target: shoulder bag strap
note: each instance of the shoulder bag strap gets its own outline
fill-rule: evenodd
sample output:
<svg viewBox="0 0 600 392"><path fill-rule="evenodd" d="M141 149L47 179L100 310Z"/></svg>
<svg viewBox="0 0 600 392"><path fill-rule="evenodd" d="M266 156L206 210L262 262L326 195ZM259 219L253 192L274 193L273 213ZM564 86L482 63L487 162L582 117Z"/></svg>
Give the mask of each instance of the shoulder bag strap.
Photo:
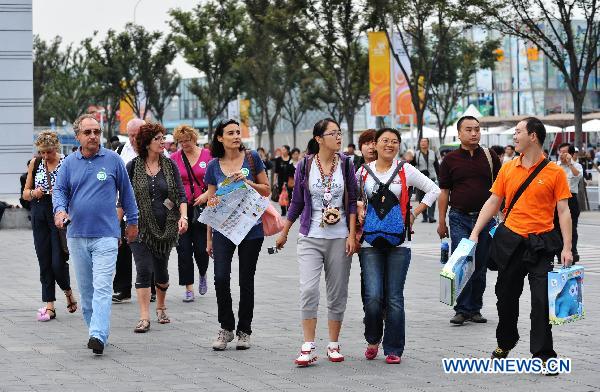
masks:
<svg viewBox="0 0 600 392"><path fill-rule="evenodd" d="M548 159L544 159L528 177L521 185L515 194L507 210L504 220L506 221L510 212L520 197L526 189L535 178L545 167L549 163Z"/></svg>
<svg viewBox="0 0 600 392"><path fill-rule="evenodd" d="M47 162L44 162L44 168L48 184L49 190L50 191L52 191L53 186L52 188L51 178L50 176L48 167Z"/></svg>
<svg viewBox="0 0 600 392"><path fill-rule="evenodd" d="M186 154L182 151L182 156L186 169L190 183L191 192L192 200L194 199L195 190L194 189L194 181L198 182L192 171L191 166L188 159L187 158Z"/></svg>
<svg viewBox="0 0 600 392"><path fill-rule="evenodd" d="M493 186L494 180L493 167L493 163L491 155L489 149L485 147L483 147L483 150L486 156L490 168L492 183Z"/></svg>

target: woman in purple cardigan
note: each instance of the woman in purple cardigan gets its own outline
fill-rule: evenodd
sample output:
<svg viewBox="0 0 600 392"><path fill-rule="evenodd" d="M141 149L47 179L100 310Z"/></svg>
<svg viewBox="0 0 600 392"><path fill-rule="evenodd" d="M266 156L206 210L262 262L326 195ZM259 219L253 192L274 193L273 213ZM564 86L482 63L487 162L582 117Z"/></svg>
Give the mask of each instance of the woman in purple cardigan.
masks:
<svg viewBox="0 0 600 392"><path fill-rule="evenodd" d="M326 118L316 123L313 130L313 136L308 145L308 155L299 163L295 173L295 185L284 228L276 243L277 247L281 248L285 245L290 227L300 217L300 234L297 246L297 254L300 272L300 302L304 340L299 357L294 362L299 366L308 366L316 361L315 346L315 335L319 297L319 285L322 268L324 268L328 303L328 322L330 343L327 348L327 357L332 362L342 362L344 358L340 351L338 339L346 306L352 254L356 251L355 239L356 213L357 209L356 198L357 187L352 160L339 152L342 145L342 133L339 125L334 119Z"/></svg>

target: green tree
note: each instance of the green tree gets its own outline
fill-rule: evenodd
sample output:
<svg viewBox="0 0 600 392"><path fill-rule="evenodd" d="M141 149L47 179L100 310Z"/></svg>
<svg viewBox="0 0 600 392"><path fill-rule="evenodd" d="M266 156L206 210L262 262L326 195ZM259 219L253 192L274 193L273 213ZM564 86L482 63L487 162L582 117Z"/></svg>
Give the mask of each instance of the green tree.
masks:
<svg viewBox="0 0 600 392"><path fill-rule="evenodd" d="M297 61L295 54L289 51L283 53L284 69L290 80L290 88L285 94L281 116L284 119L289 122L292 128L293 136L293 146L297 148L297 135L298 127L308 111L321 108L315 95L316 85L314 76L302 63Z"/></svg>
<svg viewBox="0 0 600 392"><path fill-rule="evenodd" d="M111 29L103 40L98 45L94 44L92 39L86 40L86 48L91 58L92 73L97 76L104 86L103 92L108 96L121 99L130 98L125 100L131 107L136 116L140 118L146 118L147 113L156 109L151 105L161 102L161 94L165 96L165 91L159 91L160 87L164 86L161 81L169 79L170 72L167 67L173 62L176 55L176 48L170 36L163 37L163 33L157 31L149 33L144 27L128 23L123 31L117 32Z"/></svg>
<svg viewBox="0 0 600 392"><path fill-rule="evenodd" d="M478 44L460 36L444 45L446 49L444 55L440 60L436 71L433 76L431 84L431 98L428 102L428 108L437 120L440 142L443 142L446 136L446 128L454 119L452 115L460 98L467 94L470 90L473 78L479 69L494 69L496 57L495 51L499 46L499 40L489 40Z"/></svg>
<svg viewBox="0 0 600 392"><path fill-rule="evenodd" d="M421 138L424 124L424 114L431 96L432 84L439 65L448 50L448 44L453 42L474 20L469 11L473 1L469 0L460 3L443 0L416 0L412 1L394 0L371 0L373 23L380 29L385 31L392 51L393 57L401 70L407 82L415 111L418 131L418 138ZM394 40L389 31L390 24L398 38ZM403 61L403 56L407 61Z"/></svg>
<svg viewBox="0 0 600 392"><path fill-rule="evenodd" d="M277 5L277 12L273 13L272 24L280 27L276 30L280 38L285 44L285 50L290 50L317 75L324 91L324 96L334 97L323 102L330 107L338 106L339 120L345 120L348 126L348 137L351 142L353 138L355 115L366 102L369 94L368 83L368 53L364 43L365 33L369 27L366 0L289 0Z"/></svg>
<svg viewBox="0 0 600 392"><path fill-rule="evenodd" d="M41 125L47 125L52 114L44 111L42 104L45 98L45 88L52 79L55 71L64 65L66 60L64 52L60 48L63 40L57 36L52 41L47 42L37 35L34 35L33 42L33 95L34 117L34 124Z"/></svg>
<svg viewBox="0 0 600 392"><path fill-rule="evenodd" d="M65 120L70 123L74 122L77 117L86 112L89 106L96 103L95 99L99 90L98 84L88 71L89 59L87 55L83 49L69 45L63 53L64 61L58 64L58 67L52 70L51 77L48 81L44 89L44 99L40 102L41 110L45 113L49 113L56 117L57 124Z"/></svg>
<svg viewBox="0 0 600 392"><path fill-rule="evenodd" d="M503 33L525 40L538 48L562 75L573 99L573 103L576 147L582 148L582 126L583 106L587 90L590 86L590 77L597 72L597 65L600 59L600 0L492 0L481 5L482 16L493 22L493 26ZM584 23L576 23L579 19Z"/></svg>
<svg viewBox="0 0 600 392"><path fill-rule="evenodd" d="M176 46L181 50L186 61L200 71L204 75L201 82L193 81L190 87L190 91L197 96L208 119L208 137L212 139L213 123L225 111L228 103L236 98L239 92L240 84L240 75L238 61L243 49L242 44L245 35L244 20L244 8L235 0L228 0L220 1L210 0L200 4L192 11L188 12L177 9L170 12L172 18L170 25L175 35Z"/></svg>
<svg viewBox="0 0 600 392"><path fill-rule="evenodd" d="M262 133L265 129L269 136L270 150L275 151L274 138L275 130L280 119L287 93L291 90L295 80L295 76L286 67L283 56L283 51L277 36L269 23L266 19L273 11L276 4L268 0L245 0L246 9L249 17L248 28L248 33L246 37L244 48L242 72L244 83L244 90L251 99L256 107L254 118L258 117L261 121L257 124L264 125L264 129L258 128L259 140L262 140Z"/></svg>
<svg viewBox="0 0 600 392"><path fill-rule="evenodd" d="M177 94L178 87L181 81L181 77L175 69L174 71L161 73L159 78L156 82L156 93L149 96L149 102L152 109L152 112L158 121L162 123L166 108L172 100Z"/></svg>

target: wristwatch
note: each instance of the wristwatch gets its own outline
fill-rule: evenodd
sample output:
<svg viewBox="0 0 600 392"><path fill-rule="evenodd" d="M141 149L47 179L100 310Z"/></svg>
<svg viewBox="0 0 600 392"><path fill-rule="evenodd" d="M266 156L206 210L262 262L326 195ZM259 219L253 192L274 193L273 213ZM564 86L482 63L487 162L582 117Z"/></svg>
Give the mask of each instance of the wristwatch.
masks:
<svg viewBox="0 0 600 392"><path fill-rule="evenodd" d="M33 189L30 189L29 192L31 199L35 198L34 197L33 193Z"/></svg>
<svg viewBox="0 0 600 392"><path fill-rule="evenodd" d="M187 221L188 221L188 217L186 216L182 216L183 219Z"/></svg>

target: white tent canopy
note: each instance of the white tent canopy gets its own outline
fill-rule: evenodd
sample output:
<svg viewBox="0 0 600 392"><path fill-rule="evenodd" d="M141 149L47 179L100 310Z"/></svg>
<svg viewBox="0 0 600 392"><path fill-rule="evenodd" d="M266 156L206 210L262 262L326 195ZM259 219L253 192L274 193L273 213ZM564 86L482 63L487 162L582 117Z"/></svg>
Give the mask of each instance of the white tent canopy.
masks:
<svg viewBox="0 0 600 392"><path fill-rule="evenodd" d="M546 129L546 133L549 134L554 134L561 133L563 132L563 128L558 127L544 124ZM516 130L516 126L515 126L501 133L503 134L510 135L514 134L515 130Z"/></svg>
<svg viewBox="0 0 600 392"><path fill-rule="evenodd" d="M477 108L472 104L470 104L460 117L469 116L471 116L477 118L483 117L483 116Z"/></svg>
<svg viewBox="0 0 600 392"><path fill-rule="evenodd" d="M596 132L600 132L600 120L598 119L593 119L583 124L582 129L583 127L583 132L587 133ZM565 132L572 132L576 131L574 126L570 126L566 128L565 127Z"/></svg>

